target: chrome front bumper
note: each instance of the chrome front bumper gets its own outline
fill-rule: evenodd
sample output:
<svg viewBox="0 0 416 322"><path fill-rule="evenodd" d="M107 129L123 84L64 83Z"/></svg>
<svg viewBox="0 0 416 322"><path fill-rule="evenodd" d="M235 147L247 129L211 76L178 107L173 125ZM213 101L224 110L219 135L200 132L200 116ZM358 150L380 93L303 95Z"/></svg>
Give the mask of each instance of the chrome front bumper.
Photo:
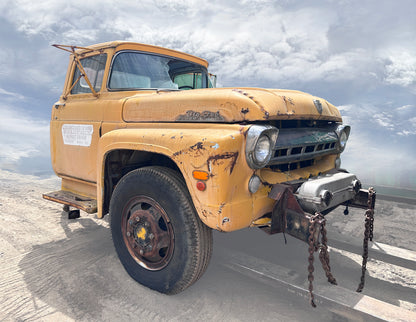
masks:
<svg viewBox="0 0 416 322"><path fill-rule="evenodd" d="M361 189L361 183L354 174L341 172L338 172L333 174L328 174L309 179L300 186L294 194L299 203L304 211L312 214L334 208L341 204L354 199Z"/></svg>
<svg viewBox="0 0 416 322"><path fill-rule="evenodd" d="M275 184L269 194L269 198L276 200L271 216L270 224L260 228L267 233L272 234L284 232L308 243L310 225L310 221L313 215L320 213L324 215L328 213L340 205L362 208L368 207L368 202L369 194L368 190L361 189L361 184L354 174L342 172L337 172L312 178L300 184ZM375 198L374 194L370 205L374 208Z"/></svg>

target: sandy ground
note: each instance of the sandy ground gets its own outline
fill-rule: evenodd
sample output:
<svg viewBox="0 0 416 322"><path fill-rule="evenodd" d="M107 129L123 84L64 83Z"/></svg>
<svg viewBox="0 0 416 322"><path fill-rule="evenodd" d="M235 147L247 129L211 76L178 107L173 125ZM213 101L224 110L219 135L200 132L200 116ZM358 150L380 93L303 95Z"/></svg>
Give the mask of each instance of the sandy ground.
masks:
<svg viewBox="0 0 416 322"><path fill-rule="evenodd" d="M250 229L228 234L214 232L214 254L207 272L197 283L182 293L174 296L161 295L133 282L120 264L113 248L107 219L97 220L94 215L82 214L78 220L68 220L60 205L41 199L41 193L59 189L59 180L55 178L45 179L15 174L0 170L0 320L31 320L54 321L92 320L109 321L119 320L160 321L168 320L179 321L211 320L220 321L249 321L262 320L269 321L306 320L310 321L345 320L325 306L317 309L311 309L306 299L286 290L261 281L253 275L242 274L233 268L237 262L251 267L268 268L286 277L292 283L306 287L306 245L288 236L288 245L284 245L282 235L269 236L257 229ZM341 289L356 289L360 273L360 256L352 245L361 245L363 233L363 210L351 210L351 215L345 217L340 209L328 216L329 239L348 246L331 248L331 265ZM368 264L369 274L364 294L416 313L416 269L413 262L395 263L373 258ZM379 200L376 207L375 240L390 245L416 251L415 205ZM323 271L317 268L315 290L325 283Z"/></svg>

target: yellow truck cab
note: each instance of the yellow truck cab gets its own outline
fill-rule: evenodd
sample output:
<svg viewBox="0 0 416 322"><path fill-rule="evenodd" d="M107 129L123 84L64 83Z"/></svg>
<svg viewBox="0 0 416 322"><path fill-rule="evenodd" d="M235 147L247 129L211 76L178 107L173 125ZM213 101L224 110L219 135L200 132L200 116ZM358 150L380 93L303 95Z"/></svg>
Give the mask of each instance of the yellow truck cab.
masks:
<svg viewBox="0 0 416 322"><path fill-rule="evenodd" d="M326 214L340 205L367 207L368 191L362 189L356 176L340 168L340 154L344 150L351 128L344 124L337 108L325 100L299 91L255 88L215 88L215 76L209 74L207 61L188 54L159 47L130 42L116 41L85 47L54 45L71 53L62 97L53 105L50 127L53 171L62 179L62 190L45 194L44 198L64 204L67 211L71 207L94 213L100 218L109 213L111 230L116 251L127 272L137 281L157 291L170 294L177 293L194 283L206 269L212 252L212 229L229 232L248 227L259 227L271 234L284 232L311 244L317 244Z"/></svg>

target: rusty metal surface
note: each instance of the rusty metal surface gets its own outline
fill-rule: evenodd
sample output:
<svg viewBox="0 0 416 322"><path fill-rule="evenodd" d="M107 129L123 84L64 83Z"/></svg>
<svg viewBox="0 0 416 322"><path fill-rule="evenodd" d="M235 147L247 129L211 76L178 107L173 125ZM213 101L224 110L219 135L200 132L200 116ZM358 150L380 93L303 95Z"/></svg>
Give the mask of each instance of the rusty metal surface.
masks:
<svg viewBox="0 0 416 322"><path fill-rule="evenodd" d="M333 276L331 271L328 250L325 224L326 220L322 214L318 213L310 217L309 233L308 244L308 276L309 288L308 286L309 293L310 303L312 307L316 307L313 290L314 272L314 253L319 250L319 258L326 275L328 282L334 285L337 285L336 279ZM321 235L321 240L319 240L319 235Z"/></svg>
<svg viewBox="0 0 416 322"><path fill-rule="evenodd" d="M271 217L270 227L262 227L263 230L270 234L279 233L287 233L295 237L308 243L308 276L310 304L316 308L313 291L314 271L314 253L319 250L319 258L329 283L337 285L337 283L331 272L327 242L326 223L326 219L322 214L318 212L310 216L306 215L297 201L293 193L293 187L281 184L275 184L268 196L276 201ZM366 267L368 256L368 240L372 241L373 235L374 210L376 194L372 187L368 190L361 189L358 198L358 202L351 202L352 206L356 204L361 208L363 196L367 196L367 207L365 223L365 231L363 245L363 256L361 282L356 292L361 292L364 286Z"/></svg>
<svg viewBox="0 0 416 322"><path fill-rule="evenodd" d="M121 227L124 241L129 252L136 262L150 270L161 270L170 262L174 249L174 233L170 223L170 220L163 208L154 200L148 197L141 196L133 199L130 202L123 210Z"/></svg>
<svg viewBox="0 0 416 322"><path fill-rule="evenodd" d="M370 189L360 189L358 193L352 201L347 202L343 204L350 207L352 207L364 209L369 209L370 207L374 209L375 205L376 198L376 194L374 190L373 191L371 199L371 204L369 207L368 200L370 192Z"/></svg>
<svg viewBox="0 0 416 322"><path fill-rule="evenodd" d="M127 42L110 42L86 47L57 46L72 53L61 100L52 109L51 136L51 157L54 170L61 177L69 177L92 183L97 193L91 194L97 199L99 219L103 217L111 194L106 194L108 175L106 167L107 156L115 151L140 151L146 154L167 159L182 173L196 209L202 221L210 227L222 231L232 231L250 226L255 220L272 211L273 203L267 196L273 184L317 175L333 168L336 154L326 155L310 166L285 172L262 169L255 172L247 166L243 151L250 122L265 121L309 120L341 122L340 112L326 101L311 95L297 91L251 88L214 88L171 92L154 90L130 91L111 91L106 86L109 77L112 57L118 52L126 50L145 52L178 58L208 67L208 62L194 56L159 47ZM103 75L102 86L95 97L93 93L70 94L75 69L78 64L77 57L89 57L100 53L107 54L107 62ZM65 144L63 137L65 128L78 129L74 135L87 138L88 144ZM191 175L194 170L206 171L209 175L204 192L197 189L195 180ZM248 181L252 175L258 175L263 183L256 193L251 194L248 189ZM315 100L321 100L322 112L318 112L314 104ZM144 163L137 158L136 167ZM72 191L80 192L74 184ZM289 197L289 204L294 202Z"/></svg>
<svg viewBox="0 0 416 322"><path fill-rule="evenodd" d="M306 215L297 201L293 193L293 189L291 186L282 184L275 184L269 194L269 198L276 200L276 202L273 209L270 228L265 226L263 230L270 234L281 233L286 233L305 242L308 242L310 231L309 229L310 225L310 216Z"/></svg>
<svg viewBox="0 0 416 322"><path fill-rule="evenodd" d="M313 291L314 269L313 263L314 259L314 252L320 249L319 257L329 282L336 285L337 284L335 279L332 275L330 267L325 224L325 220L324 216L317 212L310 220L309 233L310 231L308 243L309 245L308 250L309 254L308 261L309 262L308 269L309 292L310 298L310 304L314 307L316 307ZM367 210L365 214L365 228L363 244L362 266L361 273L360 282L356 292L362 292L365 282L366 267L368 259L368 241L373 239L373 234L374 210L376 194L373 188L369 188L368 190L362 190L362 195L367 191ZM318 225L322 236L320 242L316 237L315 231Z"/></svg>
<svg viewBox="0 0 416 322"><path fill-rule="evenodd" d="M97 203L95 199L90 198L86 197L67 191L60 190L53 192L47 193L42 195L44 199L52 201L73 207L84 211L91 214L97 212Z"/></svg>
<svg viewBox="0 0 416 322"><path fill-rule="evenodd" d="M77 53L75 49L80 49L87 52L87 53L95 51L92 49L90 49L83 47L74 46L60 45L55 44L51 46L53 46L59 49L72 53L73 61L79 69L80 71L80 75L67 90L63 95L63 99L66 100L69 94L77 83L80 81L81 77L85 77L84 78L90 89L92 93L95 97L98 97L98 94L92 85L82 64L80 59L80 55Z"/></svg>
<svg viewBox="0 0 416 322"><path fill-rule="evenodd" d="M311 159L328 154L332 154L337 153L337 147L338 139L335 132L336 126L332 125L331 126L311 128L300 128L280 129L278 139L274 148L274 155L268 165L273 165Z"/></svg>
<svg viewBox="0 0 416 322"><path fill-rule="evenodd" d="M158 92L155 96L154 91L147 91L131 96L126 96L126 101L123 107L123 120L128 123L143 122L181 122L204 123L232 123L248 121L269 120L287 120L291 119L341 121L340 115L331 108L320 114L316 110L313 103L314 96L299 92L291 93L294 104L289 111L277 90L269 90L257 88L249 89L250 95L241 94L238 88L211 88L184 91ZM251 95L256 95L256 100L250 99Z"/></svg>
<svg viewBox="0 0 416 322"><path fill-rule="evenodd" d="M366 218L365 219L365 229L363 243L362 268L362 272L359 285L356 292L362 292L365 284L365 278L366 268L368 257L368 240L373 241L374 217L374 210L376 194L373 188L368 189L368 195L367 206L368 208L365 214Z"/></svg>

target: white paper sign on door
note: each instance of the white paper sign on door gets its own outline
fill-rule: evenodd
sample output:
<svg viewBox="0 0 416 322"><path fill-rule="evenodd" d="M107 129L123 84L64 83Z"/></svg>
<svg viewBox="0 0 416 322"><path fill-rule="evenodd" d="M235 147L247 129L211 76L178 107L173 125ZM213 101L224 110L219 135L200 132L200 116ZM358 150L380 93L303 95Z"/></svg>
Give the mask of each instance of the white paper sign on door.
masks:
<svg viewBox="0 0 416 322"><path fill-rule="evenodd" d="M65 145L69 145L82 146L87 147L91 145L92 136L93 132L93 125L73 124L64 124L62 127L62 134L63 140Z"/></svg>

